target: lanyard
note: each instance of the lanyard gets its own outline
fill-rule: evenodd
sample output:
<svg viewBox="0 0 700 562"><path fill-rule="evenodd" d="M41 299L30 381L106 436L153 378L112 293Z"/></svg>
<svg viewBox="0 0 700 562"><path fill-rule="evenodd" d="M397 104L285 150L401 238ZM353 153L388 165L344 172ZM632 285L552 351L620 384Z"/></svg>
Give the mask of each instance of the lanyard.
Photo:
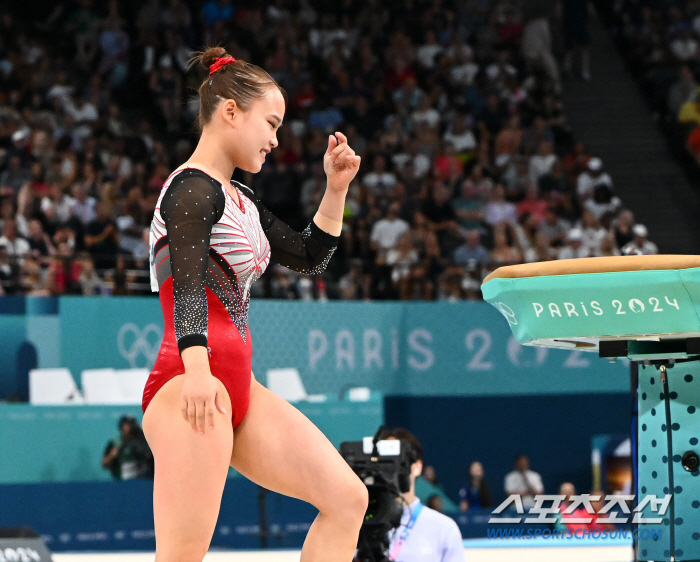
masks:
<svg viewBox="0 0 700 562"><path fill-rule="evenodd" d="M402 549L404 543L408 537L424 505L419 501L412 513L410 520L404 528L397 542L391 550L389 556L389 561L396 561L398 556Z"/></svg>

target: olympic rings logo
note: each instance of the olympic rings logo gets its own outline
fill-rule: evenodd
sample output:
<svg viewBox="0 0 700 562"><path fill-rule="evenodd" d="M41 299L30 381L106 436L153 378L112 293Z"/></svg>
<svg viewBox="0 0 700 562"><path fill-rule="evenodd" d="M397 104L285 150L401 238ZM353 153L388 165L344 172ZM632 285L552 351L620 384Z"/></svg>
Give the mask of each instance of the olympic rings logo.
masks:
<svg viewBox="0 0 700 562"><path fill-rule="evenodd" d="M493 304L501 313L507 320L509 324L514 325L518 324L515 313L511 308L502 302L498 302Z"/></svg>
<svg viewBox="0 0 700 562"><path fill-rule="evenodd" d="M136 325L132 323L126 323L120 329L117 338L117 343L118 349L122 357L128 361L131 368L151 368L156 361L163 336L162 330L158 325L151 323L146 325L142 330ZM139 360L142 355L143 359Z"/></svg>

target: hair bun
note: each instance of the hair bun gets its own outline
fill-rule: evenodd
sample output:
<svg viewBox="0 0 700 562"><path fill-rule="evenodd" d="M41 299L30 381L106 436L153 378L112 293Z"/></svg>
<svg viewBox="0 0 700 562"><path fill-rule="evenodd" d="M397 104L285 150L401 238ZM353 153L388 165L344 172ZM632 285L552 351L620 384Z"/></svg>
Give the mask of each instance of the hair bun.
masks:
<svg viewBox="0 0 700 562"><path fill-rule="evenodd" d="M201 53L198 58L200 62L208 72L210 67L215 61L215 60L226 55L226 50L222 47L212 47Z"/></svg>

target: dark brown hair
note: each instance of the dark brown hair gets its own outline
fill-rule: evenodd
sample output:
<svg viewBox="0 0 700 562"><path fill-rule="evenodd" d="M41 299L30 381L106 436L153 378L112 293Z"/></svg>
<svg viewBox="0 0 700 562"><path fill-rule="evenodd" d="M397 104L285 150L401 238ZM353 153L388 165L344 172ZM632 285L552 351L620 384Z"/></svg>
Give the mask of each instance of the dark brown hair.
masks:
<svg viewBox="0 0 700 562"><path fill-rule="evenodd" d="M220 57L229 56L223 47L213 47L200 52L194 57L193 62L199 62L206 71L206 79L199 88L200 108L197 123L200 132L211 119L214 111L221 99L233 99L243 111L248 111L255 100L264 97L271 88L279 89L286 101L286 92L265 70L255 65L238 60L219 69L213 75L209 76L210 66Z"/></svg>

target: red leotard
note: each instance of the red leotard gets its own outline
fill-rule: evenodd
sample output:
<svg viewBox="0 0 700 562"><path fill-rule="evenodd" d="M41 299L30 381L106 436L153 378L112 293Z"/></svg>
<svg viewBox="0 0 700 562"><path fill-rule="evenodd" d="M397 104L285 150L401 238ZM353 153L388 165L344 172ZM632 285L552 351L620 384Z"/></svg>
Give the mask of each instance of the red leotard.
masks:
<svg viewBox="0 0 700 562"><path fill-rule="evenodd" d="M185 371L180 354L183 349L195 345L207 346L211 373L224 383L232 404L232 424L235 429L247 412L250 394L252 343L247 321L250 285L262 274L270 260L271 250L279 263L303 273L314 274L324 270L337 244L337 238L322 231L313 223L302 233L298 233L272 215L255 197L252 191L238 182L231 182L238 191L240 207L220 183L197 168L186 168L174 173L163 186L151 225L150 242L151 285L153 291L159 291L165 329L159 353L144 390L142 408L144 412L157 391L169 380Z"/></svg>

